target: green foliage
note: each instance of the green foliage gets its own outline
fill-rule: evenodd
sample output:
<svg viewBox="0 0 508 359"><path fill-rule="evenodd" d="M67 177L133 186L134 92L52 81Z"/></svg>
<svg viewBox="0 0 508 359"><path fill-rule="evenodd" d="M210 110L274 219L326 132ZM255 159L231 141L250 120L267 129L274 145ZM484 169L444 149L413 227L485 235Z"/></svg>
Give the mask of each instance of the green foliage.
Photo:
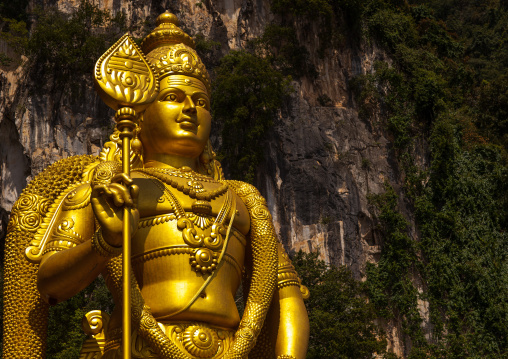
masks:
<svg viewBox="0 0 508 359"><path fill-rule="evenodd" d="M493 142L504 147L508 150L508 74L504 74L491 81L483 81L479 89L479 95L477 117L475 122L478 128L480 128L484 136Z"/></svg>
<svg viewBox="0 0 508 359"><path fill-rule="evenodd" d="M18 0L14 1L10 0L0 0L0 16L3 18L13 19L19 21L27 21L27 16L26 9L30 0Z"/></svg>
<svg viewBox="0 0 508 359"><path fill-rule="evenodd" d="M506 165L506 154L498 147L487 143L464 147L461 143L467 130L450 115L440 119L434 128L431 139L432 153L433 158L428 185L423 195L416 199L416 208L422 234L422 251L426 260L425 267L433 322L436 327L434 335L446 344L449 358L472 357L497 358L507 354L508 342L508 245L506 230L508 222L507 203L508 169Z"/></svg>
<svg viewBox="0 0 508 359"><path fill-rule="evenodd" d="M232 51L221 60L220 65L216 70L216 79L213 85L212 117L222 125L222 144L220 154L224 161L225 168L230 168L233 177L251 182L254 178L257 168L263 156L263 143L268 134L268 130L273 126L277 115L287 96L291 93L290 78L285 76L271 66L267 59L262 58L245 51Z"/></svg>
<svg viewBox="0 0 508 359"><path fill-rule="evenodd" d="M1 18L4 24L1 32L0 33L0 39L4 40L9 47L19 54L23 54L26 50L28 42L28 32L26 23L24 21L8 18ZM13 59L3 53L0 53L0 63L2 66L6 66L10 65L13 61Z"/></svg>
<svg viewBox="0 0 508 359"><path fill-rule="evenodd" d="M0 34L0 38L5 41L14 50L19 53L23 53L26 49L28 42L28 32L26 23L23 21L18 21L14 19L6 18L2 18L5 24L3 29Z"/></svg>
<svg viewBox="0 0 508 359"><path fill-rule="evenodd" d="M369 30L374 37L382 44L393 51L395 51L397 46L402 45L412 47L416 45L417 41L417 32L412 17L402 12L394 11L391 9L385 9L374 13L369 19Z"/></svg>
<svg viewBox="0 0 508 359"><path fill-rule="evenodd" d="M359 105L358 112L359 117L364 120L368 120L374 117L379 110L378 108L380 103L381 94L377 87L375 75L370 74L359 75L351 79L349 85Z"/></svg>
<svg viewBox="0 0 508 359"><path fill-rule="evenodd" d="M370 197L371 204L375 205L379 210L379 227L383 235L383 249L380 260L377 264L368 263L367 270L367 286L370 299L380 315L386 318L402 318L402 328L413 341L413 345L425 343L421 327L422 320L417 308L418 293L412 282L413 278L417 276L417 265L418 259L415 243L408 234L409 225L407 221L398 210L398 197L393 188L385 183L386 193L379 195L374 195Z"/></svg>
<svg viewBox="0 0 508 359"><path fill-rule="evenodd" d="M381 1L373 0L365 7L364 20L372 37L392 54L393 63L375 63L375 73L357 77L352 83L360 108L360 115L370 121L375 114L393 137L392 143L405 179L405 194L415 208L415 218L421 243L415 243L408 235L408 222L398 213L396 193L388 186L385 194L372 197L372 203L378 207L380 225L383 235L383 246L380 262L367 268L369 297L380 315L400 321L411 342L410 358L499 358L508 356L508 304L507 261L508 247L506 237L508 221L506 188L508 172L506 149L508 145L507 124L508 104L506 68L506 40L507 8L499 2L480 3L472 1L457 2L451 1L414 1L415 6L387 6ZM418 298L430 304L431 341L426 342L420 326L422 321L417 309ZM419 168L415 164L413 147L423 140L430 142L430 168ZM425 292L419 295L412 284L415 277L423 280Z"/></svg>
<svg viewBox="0 0 508 359"><path fill-rule="evenodd" d="M82 329L82 318L88 311L95 310L103 310L109 313L112 311L112 297L107 289L103 278L99 276L91 285L81 292L73 297L50 308L50 315L48 328L47 349L47 359L78 359L81 346L86 337Z"/></svg>
<svg viewBox="0 0 508 359"><path fill-rule="evenodd" d="M92 73L95 62L112 43L118 39L124 29L125 20L121 13L113 18L108 11L104 11L88 0L83 0L73 14L69 16L64 14L55 8L49 8L44 11L36 11L36 25L28 42L26 51L39 76L51 74L65 81L78 81L81 75Z"/></svg>
<svg viewBox="0 0 508 359"><path fill-rule="evenodd" d="M317 72L310 60L310 55L306 47L301 45L296 35L295 29L290 26L282 26L274 24L269 24L265 29L261 37L251 41L249 46L252 47L259 57L264 57L276 69L285 75L289 75L295 77L301 77L306 75L312 78L317 77Z"/></svg>
<svg viewBox="0 0 508 359"><path fill-rule="evenodd" d="M301 278L303 284L307 286L311 293L310 297L305 303L309 314L310 330L310 340L307 358L333 359L346 358L365 359L373 357L374 353L383 354L386 350L386 341L374 322L376 317L373 306L365 298L361 282L355 280L350 270L344 266L338 268L326 265L323 261L318 260L318 253L307 254L300 251L293 259L293 263Z"/></svg>
<svg viewBox="0 0 508 359"><path fill-rule="evenodd" d="M209 70L214 67L218 65L220 57L219 51L221 47L221 43L219 42L213 41L206 39L200 32L193 37L195 41L196 47L196 51L206 66Z"/></svg>
<svg viewBox="0 0 508 359"><path fill-rule="evenodd" d="M506 45L508 38L508 13L505 1L493 1L479 2L470 0L462 1L459 7L454 1L448 0L438 2L433 0L428 2L436 18L446 23L461 41L465 48L465 53L468 57L468 62L480 77L491 81L504 72L508 64L508 49Z"/></svg>
<svg viewBox="0 0 508 359"><path fill-rule="evenodd" d="M361 32L361 21L365 6L365 1L356 0L271 0L271 11L281 16L283 25L292 27L313 24L317 25L319 44L318 55L323 58L328 48L340 48L349 40L354 40L359 39ZM298 19L298 26L293 20Z"/></svg>
<svg viewBox="0 0 508 359"><path fill-rule="evenodd" d="M290 13L294 15L303 16L318 16L320 15L331 16L333 11L332 5L331 5L329 0L272 0L271 5L271 10L275 13Z"/></svg>
<svg viewBox="0 0 508 359"><path fill-rule="evenodd" d="M283 15L284 14L289 14L300 17L315 18L323 17L327 20L326 23L329 29L333 26L331 20L340 13L343 12L346 20L349 26L352 26L359 21L364 10L366 1L356 0L298 0L294 1L288 0L271 0L271 10L275 13Z"/></svg>
<svg viewBox="0 0 508 359"><path fill-rule="evenodd" d="M3 66L7 66L11 64L12 63L12 59L3 53L0 53L0 65Z"/></svg>

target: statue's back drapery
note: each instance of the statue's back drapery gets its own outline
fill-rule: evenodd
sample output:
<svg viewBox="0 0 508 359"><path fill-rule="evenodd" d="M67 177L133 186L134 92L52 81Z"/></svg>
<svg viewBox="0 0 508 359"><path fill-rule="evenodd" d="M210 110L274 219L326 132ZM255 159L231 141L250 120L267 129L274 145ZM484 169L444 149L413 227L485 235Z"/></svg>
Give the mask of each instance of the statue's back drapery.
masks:
<svg viewBox="0 0 508 359"><path fill-rule="evenodd" d="M303 300L308 293L300 281L285 251L277 238L265 200L253 186L242 182L226 180L210 144L210 82L208 74L195 50L192 38L179 28L176 16L167 12L157 18L157 27L144 39L139 48L126 34L98 60L94 76L97 90L104 101L116 111L117 128L98 156L74 156L51 165L29 184L13 207L6 242L4 301L4 358L44 358L48 307L71 297L102 274L116 304L112 313L90 312L84 320L84 329L90 335L81 350L81 358L124 358L123 347L135 358L305 358L309 333L308 319ZM235 305L235 295L242 285L246 309L241 317Z"/></svg>

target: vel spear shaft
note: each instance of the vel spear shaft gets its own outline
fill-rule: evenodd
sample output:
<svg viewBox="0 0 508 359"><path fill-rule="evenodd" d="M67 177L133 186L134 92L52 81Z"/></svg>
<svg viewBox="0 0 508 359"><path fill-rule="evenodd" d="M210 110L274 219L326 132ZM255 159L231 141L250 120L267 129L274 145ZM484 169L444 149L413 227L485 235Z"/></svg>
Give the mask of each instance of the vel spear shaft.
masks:
<svg viewBox="0 0 508 359"><path fill-rule="evenodd" d="M122 301L123 305L122 310L123 326L122 343L123 359L131 359L131 351L130 347L131 341L131 259L131 220L130 216L131 208L124 206L123 212L123 229L122 233L123 237L122 267L123 277L122 283L123 291L123 296ZM126 107L122 107L115 115L115 119L117 123L117 128L120 132L119 136L122 141L122 170L125 175L130 177L130 142L134 135L136 114L132 108Z"/></svg>

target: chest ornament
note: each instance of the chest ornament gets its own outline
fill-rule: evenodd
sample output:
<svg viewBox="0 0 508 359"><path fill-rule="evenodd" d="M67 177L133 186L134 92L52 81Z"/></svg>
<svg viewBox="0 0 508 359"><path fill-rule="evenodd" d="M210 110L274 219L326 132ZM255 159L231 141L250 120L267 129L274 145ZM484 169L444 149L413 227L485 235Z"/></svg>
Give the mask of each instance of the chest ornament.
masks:
<svg viewBox="0 0 508 359"><path fill-rule="evenodd" d="M210 215L212 208L210 201L223 195L228 191L228 187L226 184L222 184L219 188L211 191L207 191L204 189L203 182L215 182L213 179L194 172L189 167L183 167L181 170L161 168L154 168L138 169L137 171L152 177L156 178L175 189L195 200L192 204L192 211L197 214ZM184 184L182 179L187 180Z"/></svg>
<svg viewBox="0 0 508 359"><path fill-rule="evenodd" d="M213 180L190 171L183 171L149 168L151 169L138 169L137 172L150 179L163 192L163 196L169 203L176 216L178 229L182 232L183 241L193 249L189 259L192 269L203 274L210 274L217 268L223 257L227 246L228 233L231 229L236 211L234 197L228 189L227 185L223 184L215 190L209 191L205 190L202 182L212 182ZM211 221L209 215L212 209L211 200L218 198L225 195L223 204L212 224L210 234L206 235L196 230L195 224L202 229L209 226ZM192 204L193 215L189 218L186 214L181 204L168 187L173 188L195 200ZM226 229L225 222L228 216L232 216ZM186 185L176 179L188 179Z"/></svg>

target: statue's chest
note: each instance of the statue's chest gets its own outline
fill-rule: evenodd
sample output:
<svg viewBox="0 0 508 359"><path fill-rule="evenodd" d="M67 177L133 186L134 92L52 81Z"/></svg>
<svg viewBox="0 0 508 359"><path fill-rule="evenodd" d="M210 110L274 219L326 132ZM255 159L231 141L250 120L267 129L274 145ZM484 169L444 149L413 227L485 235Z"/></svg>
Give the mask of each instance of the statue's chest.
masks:
<svg viewBox="0 0 508 359"><path fill-rule="evenodd" d="M173 254L188 254L195 268L193 269L212 271L231 238L235 238L228 248L228 253L234 257L243 257L244 246L243 239L249 228L249 218L246 208L236 194L224 184L212 181L202 181L186 178L160 178L145 177L135 179L135 183L140 187L138 207L140 214L140 221L132 242L133 262L145 263L152 257L168 257L168 263L174 259Z"/></svg>
<svg viewBox="0 0 508 359"><path fill-rule="evenodd" d="M190 177L162 176L157 177L147 176L141 177L137 174L138 178L134 178L135 184L140 188L139 194L138 207L140 214L140 218L152 217L172 213L178 218L185 214L191 213L203 218L206 223L208 219L225 222L227 216L231 217L235 209L235 223L242 227L248 219L243 203L233 191L228 188L227 184L203 177L194 178Z"/></svg>

